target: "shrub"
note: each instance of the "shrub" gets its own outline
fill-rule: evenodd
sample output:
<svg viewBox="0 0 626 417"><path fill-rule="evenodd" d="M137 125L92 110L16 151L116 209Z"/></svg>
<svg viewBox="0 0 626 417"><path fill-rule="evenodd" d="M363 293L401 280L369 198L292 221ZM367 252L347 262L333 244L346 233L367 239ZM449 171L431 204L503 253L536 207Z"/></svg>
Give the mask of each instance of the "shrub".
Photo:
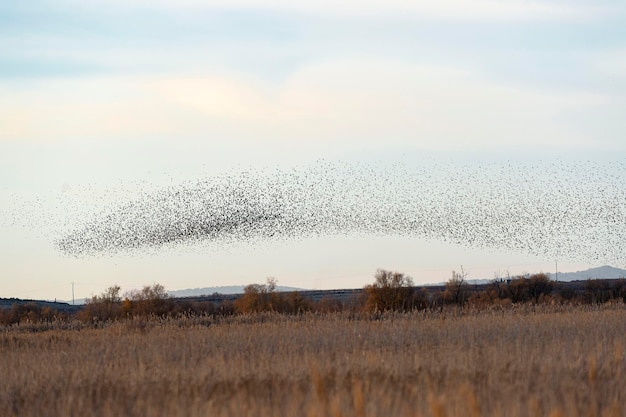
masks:
<svg viewBox="0 0 626 417"><path fill-rule="evenodd" d="M145 286L139 291L130 292L125 298L123 305L123 311L126 316L145 316L149 315L162 316L169 314L173 309L173 304L163 286L155 283L151 286Z"/></svg>
<svg viewBox="0 0 626 417"><path fill-rule="evenodd" d="M626 279L622 278L616 280L613 285L612 288L612 293L613 291L612 297L615 299L622 299L622 301L626 303Z"/></svg>
<svg viewBox="0 0 626 417"><path fill-rule="evenodd" d="M529 300L529 293L528 282L527 277L519 276L509 281L508 289L510 297L513 303L518 303L525 302Z"/></svg>
<svg viewBox="0 0 626 417"><path fill-rule="evenodd" d="M531 300L535 303L539 302L541 296L545 297L552 293L554 286L554 282L549 279L548 275L542 273L532 275L528 279L528 293Z"/></svg>
<svg viewBox="0 0 626 417"><path fill-rule="evenodd" d="M444 295L444 300L448 303L457 305L462 306L466 303L469 298L470 292L469 286L466 281L466 275L464 272L458 273L453 270L451 279L446 283L446 287Z"/></svg>
<svg viewBox="0 0 626 417"><path fill-rule="evenodd" d="M366 310L383 312L391 310L396 311L407 311L414 308L414 291L412 278L401 273L388 271L379 268L375 275L375 283L365 287L365 292L367 296L366 303Z"/></svg>
<svg viewBox="0 0 626 417"><path fill-rule="evenodd" d="M604 280L596 279L588 279L585 285L584 297L586 302L592 304L601 304L609 301L613 297L613 292L608 282Z"/></svg>
<svg viewBox="0 0 626 417"><path fill-rule="evenodd" d="M103 321L115 319L119 318L121 313L121 298L120 294L121 288L119 285L113 285L107 289L100 295L95 295L89 300L87 302L83 310L78 316L83 319Z"/></svg>
<svg viewBox="0 0 626 417"><path fill-rule="evenodd" d="M275 311L277 304L278 298L275 292L277 281L273 278L268 278L266 284L253 284L247 285L244 289L244 294L234 302L235 312L244 314L265 311Z"/></svg>
<svg viewBox="0 0 626 417"><path fill-rule="evenodd" d="M151 286L146 286L141 290L128 293L125 297L123 301L120 295L121 288L117 285L112 286L100 295L93 296L87 303L83 311L79 314L79 318L84 319L100 321L113 320L125 317L144 316L152 315L159 316L163 316L169 314L173 309L173 304L169 298L163 286L159 284L154 284Z"/></svg>

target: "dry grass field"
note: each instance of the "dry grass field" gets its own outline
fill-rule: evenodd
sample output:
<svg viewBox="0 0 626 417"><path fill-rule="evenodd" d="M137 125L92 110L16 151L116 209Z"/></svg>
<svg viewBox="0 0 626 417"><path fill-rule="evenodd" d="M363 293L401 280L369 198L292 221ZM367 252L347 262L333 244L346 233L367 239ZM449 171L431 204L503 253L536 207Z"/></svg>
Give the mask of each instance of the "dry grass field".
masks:
<svg viewBox="0 0 626 417"><path fill-rule="evenodd" d="M373 316L346 314L288 316L271 314L219 318L203 317L122 321L100 326L51 325L52 329L25 325L0 328L0 416L40 417L201 416L472 416L564 416L626 416L626 309L622 303L591 307L525 306L478 312L454 310Z"/></svg>

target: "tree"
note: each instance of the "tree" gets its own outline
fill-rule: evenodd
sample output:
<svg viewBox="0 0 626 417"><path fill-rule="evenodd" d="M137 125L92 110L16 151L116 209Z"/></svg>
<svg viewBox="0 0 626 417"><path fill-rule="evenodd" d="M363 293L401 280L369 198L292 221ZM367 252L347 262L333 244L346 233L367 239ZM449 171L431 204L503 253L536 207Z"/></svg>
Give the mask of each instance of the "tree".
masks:
<svg viewBox="0 0 626 417"><path fill-rule="evenodd" d="M101 295L96 295L92 296L91 300L88 300L84 309L82 315L90 319L107 320L118 318L121 312L121 298L120 294L121 288L119 285L113 285L105 290Z"/></svg>
<svg viewBox="0 0 626 417"><path fill-rule="evenodd" d="M114 285L110 287L102 294L101 299L111 304L118 303L121 301L120 290L121 292L121 287L118 285Z"/></svg>
<svg viewBox="0 0 626 417"><path fill-rule="evenodd" d="M554 283L549 278L547 274L543 273L538 273L540 274L535 274L529 277L528 282L528 289L529 297L534 301L532 302L537 303L542 295L546 296L547 295L551 294L554 287Z"/></svg>
<svg viewBox="0 0 626 417"><path fill-rule="evenodd" d="M123 311L125 315L148 315L153 314L159 316L168 314L172 308L172 303L165 289L161 284L156 283L151 286L145 286L139 291L134 291L127 294L123 304Z"/></svg>
<svg viewBox="0 0 626 417"><path fill-rule="evenodd" d="M508 288L510 297L513 303L517 303L524 302L528 301L529 297L529 293L528 280L525 276L519 276L512 279L509 283Z"/></svg>
<svg viewBox="0 0 626 417"><path fill-rule="evenodd" d="M451 279L446 282L444 297L447 302L461 306L463 306L466 302L469 297L469 286L466 281L466 274L461 267L461 272L452 271L452 275Z"/></svg>
<svg viewBox="0 0 626 417"><path fill-rule="evenodd" d="M489 284L488 288L494 291L497 295L497 299L504 299L510 297L508 286L511 280L511 275L507 272L506 278L501 277L499 274L496 274L493 280Z"/></svg>
<svg viewBox="0 0 626 417"><path fill-rule="evenodd" d="M613 293L612 298L617 299L622 299L625 303L626 301L626 279L622 278L621 278L617 280L613 283L612 290Z"/></svg>
<svg viewBox="0 0 626 417"><path fill-rule="evenodd" d="M413 308L414 294L413 282L412 278L399 272L393 272L382 269L378 269L375 275L375 282L365 287L365 291L367 296L366 305L366 309L370 311L386 311L390 310L399 311L406 311Z"/></svg>
<svg viewBox="0 0 626 417"><path fill-rule="evenodd" d="M244 289L244 293L240 298L235 301L235 311L239 313L250 313L264 311L275 311L279 300L279 298L275 292L277 284L276 278L270 277L266 279L266 284L253 284L247 285Z"/></svg>
<svg viewBox="0 0 626 417"><path fill-rule="evenodd" d="M587 303L596 304L600 304L604 303L608 301L612 298L612 293L610 285L607 281L599 279L588 279L585 285L585 298Z"/></svg>

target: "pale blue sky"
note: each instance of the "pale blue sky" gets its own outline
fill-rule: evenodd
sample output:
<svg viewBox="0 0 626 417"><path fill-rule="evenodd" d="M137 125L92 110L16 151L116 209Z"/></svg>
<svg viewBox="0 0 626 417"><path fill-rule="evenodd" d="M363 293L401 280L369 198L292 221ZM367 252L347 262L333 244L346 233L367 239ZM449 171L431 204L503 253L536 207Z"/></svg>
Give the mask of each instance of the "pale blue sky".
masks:
<svg viewBox="0 0 626 417"><path fill-rule="evenodd" d="M311 288L359 287L370 282L376 267L395 269L411 274L418 283L446 280L462 264L473 279L508 270L512 273L554 270L554 256L482 250L413 238L376 236L318 237L251 248L243 244L228 250L190 247L187 251L160 251L157 256L126 254L110 257L73 259L58 253L53 244L60 229L71 227L74 218L137 192L247 169L300 166L318 159L412 163L425 160L458 161L478 165L487 161L511 161L515 164L562 161L583 166L586 160L623 164L626 154L626 8L622 1L579 2L565 1L466 0L358 2L257 0L211 1L38 0L0 3L0 195L2 267L0 274L0 297L68 298L70 281L77 282L77 295L83 298L116 282L126 289L158 281L170 289L263 282L266 276L275 276L280 284ZM581 259L562 259L563 270L599 266Z"/></svg>

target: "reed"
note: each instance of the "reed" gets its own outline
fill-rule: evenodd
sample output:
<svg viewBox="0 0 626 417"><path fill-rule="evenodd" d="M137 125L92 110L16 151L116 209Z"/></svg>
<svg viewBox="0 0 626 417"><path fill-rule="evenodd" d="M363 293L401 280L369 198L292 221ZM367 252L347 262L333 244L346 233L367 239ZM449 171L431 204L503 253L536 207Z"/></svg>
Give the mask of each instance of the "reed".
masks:
<svg viewBox="0 0 626 417"><path fill-rule="evenodd" d="M15 326L0 328L0 416L40 417L187 416L444 416L455 417L506 416L517 417L546 416L626 416L626 387L623 382L626 372L626 308L620 303L600 306L535 306L475 311L463 309L438 312L392 313L377 315L359 315L344 313L287 316L269 313L227 317L194 316L160 319L139 319L107 323L95 328L82 325Z"/></svg>

